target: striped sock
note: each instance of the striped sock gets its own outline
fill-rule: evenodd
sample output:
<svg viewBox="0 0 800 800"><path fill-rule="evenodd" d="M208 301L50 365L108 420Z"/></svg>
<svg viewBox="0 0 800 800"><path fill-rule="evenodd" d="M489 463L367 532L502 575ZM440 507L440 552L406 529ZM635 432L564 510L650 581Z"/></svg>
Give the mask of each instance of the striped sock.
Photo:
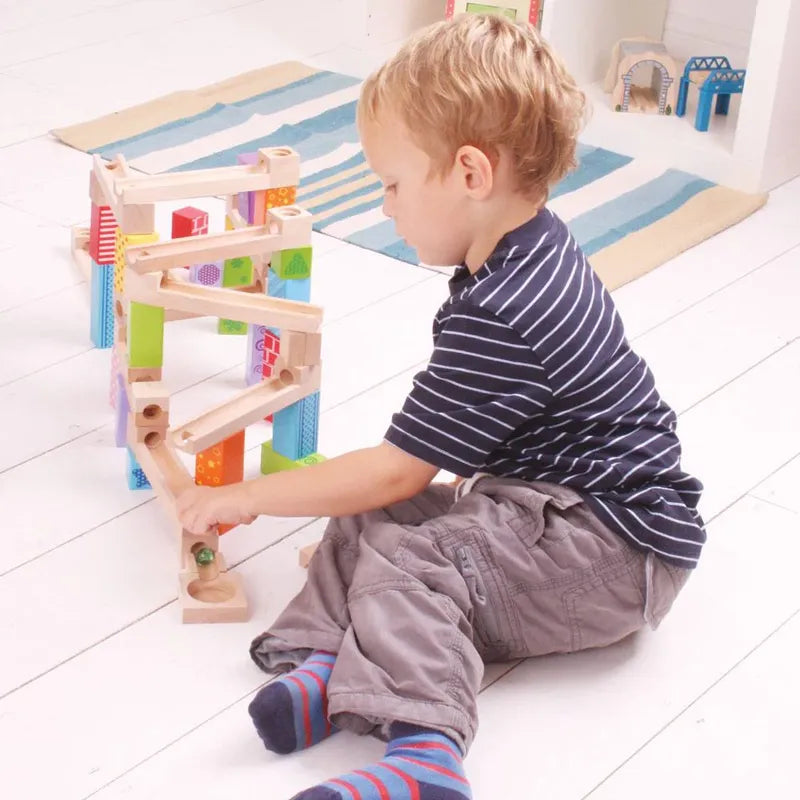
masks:
<svg viewBox="0 0 800 800"><path fill-rule="evenodd" d="M452 740L438 732L401 723L391 725L391 738L384 759L376 764L325 782L298 794L291 800L471 800L472 794L463 769L461 752Z"/></svg>
<svg viewBox="0 0 800 800"><path fill-rule="evenodd" d="M314 651L305 662L295 669L261 689L250 704L248 710L260 737L268 749L277 753L286 754L310 747L338 730L331 725L327 716L327 686L336 658L335 654L323 651Z"/></svg>

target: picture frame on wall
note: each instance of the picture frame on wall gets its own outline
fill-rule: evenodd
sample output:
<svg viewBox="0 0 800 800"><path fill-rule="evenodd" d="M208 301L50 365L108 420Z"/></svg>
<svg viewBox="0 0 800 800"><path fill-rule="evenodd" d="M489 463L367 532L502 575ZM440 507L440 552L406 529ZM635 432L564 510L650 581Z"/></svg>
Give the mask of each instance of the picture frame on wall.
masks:
<svg viewBox="0 0 800 800"><path fill-rule="evenodd" d="M446 9L446 18L450 18L457 14L464 13L496 13L504 15L515 21L526 20L537 27L541 27L541 19L544 0L482 0L482 2L471 2L471 0L447 0Z"/></svg>

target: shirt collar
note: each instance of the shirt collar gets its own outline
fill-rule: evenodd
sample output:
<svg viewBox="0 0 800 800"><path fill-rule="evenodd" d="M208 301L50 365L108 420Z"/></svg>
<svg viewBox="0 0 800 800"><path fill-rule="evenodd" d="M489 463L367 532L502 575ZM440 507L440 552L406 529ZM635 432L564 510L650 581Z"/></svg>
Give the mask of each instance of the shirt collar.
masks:
<svg viewBox="0 0 800 800"><path fill-rule="evenodd" d="M449 282L450 293L454 294L467 286L472 282L478 282L489 274L493 274L499 268L516 262L516 258L509 260L508 255L514 247L520 255L529 253L537 244L551 227L554 217L548 209L543 208L533 217L515 229L503 235L487 260L479 270L472 274L464 263L457 267Z"/></svg>

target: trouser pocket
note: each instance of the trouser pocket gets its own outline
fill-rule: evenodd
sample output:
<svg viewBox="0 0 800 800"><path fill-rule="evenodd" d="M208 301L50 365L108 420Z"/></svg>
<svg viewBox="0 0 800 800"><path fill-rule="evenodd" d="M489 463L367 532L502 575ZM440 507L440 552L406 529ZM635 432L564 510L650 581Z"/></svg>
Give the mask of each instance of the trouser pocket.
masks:
<svg viewBox="0 0 800 800"><path fill-rule="evenodd" d="M468 590L472 606L471 621L473 629L473 640L484 661L506 661L519 645L519 627L502 571L493 563L484 531L475 529L460 532L457 537L440 543L461 576Z"/></svg>

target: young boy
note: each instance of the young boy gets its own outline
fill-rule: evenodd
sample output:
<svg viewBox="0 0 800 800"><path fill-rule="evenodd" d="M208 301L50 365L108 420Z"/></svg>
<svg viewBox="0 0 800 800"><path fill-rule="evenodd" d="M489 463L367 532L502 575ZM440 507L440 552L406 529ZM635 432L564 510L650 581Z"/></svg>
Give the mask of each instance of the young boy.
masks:
<svg viewBox="0 0 800 800"><path fill-rule="evenodd" d="M182 525L199 534L213 524L247 522L257 515L332 516L303 588L250 651L257 664L267 671L292 671L260 690L249 710L266 748L283 754L307 747L341 728L388 738L385 760L300 793L301 800L460 799L472 797L461 762L477 731L476 702L484 663L607 645L663 618L699 557L705 534L696 508L702 485L681 470L675 415L660 398L647 365L630 349L613 304L563 223L544 207L549 188L572 166L585 98L534 29L494 16L467 15L423 30L365 82L357 116L367 161L385 185L384 211L426 264L461 264L450 283L451 292L434 319L434 353L379 445L305 468L216 489L195 487L178 500ZM441 468L465 477L457 487L430 483Z"/></svg>

